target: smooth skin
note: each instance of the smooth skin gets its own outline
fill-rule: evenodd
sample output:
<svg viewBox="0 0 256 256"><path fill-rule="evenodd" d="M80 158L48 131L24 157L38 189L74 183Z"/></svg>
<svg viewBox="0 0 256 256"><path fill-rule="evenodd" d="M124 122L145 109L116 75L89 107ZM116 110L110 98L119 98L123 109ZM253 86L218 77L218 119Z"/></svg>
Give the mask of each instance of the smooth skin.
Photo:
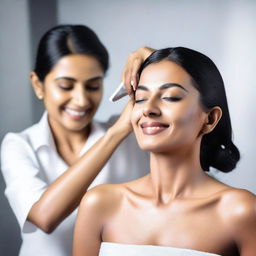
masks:
<svg viewBox="0 0 256 256"><path fill-rule="evenodd" d="M203 135L212 131L220 119L223 112L218 106L206 111L202 106L199 99L199 93L192 84L191 78L185 70L173 62L165 61L161 62L149 65L143 70L135 96L135 103L131 117L132 125L138 142L141 148L151 152L150 165L150 174L134 181L115 185L100 185L87 192L81 203L75 228L73 248L73 256L98 256L101 241L108 242L130 244L142 244L166 246L191 249L213 253L225 256L256 256L256 197L248 191L234 188L224 184L207 175L201 168L199 157L201 140Z"/></svg>
<svg viewBox="0 0 256 256"><path fill-rule="evenodd" d="M32 207L28 216L28 220L47 233L51 233L79 204L83 196L86 192L89 186L118 146L129 134L132 130L130 122L130 116L133 103L130 101L125 108L117 122L111 127L101 139L94 144L91 149L81 156L79 154L90 133L90 124L97 109L101 101L103 90L103 78L104 74L99 62L96 58L82 54L73 54L61 58L47 75L44 81L40 81L35 72L31 72L30 77L35 93L39 99L43 101L48 114L48 119L53 135L57 151L64 161L70 166L65 173L58 177L46 190L41 197ZM131 68L132 62L130 58L130 64L126 64L126 68Z"/></svg>

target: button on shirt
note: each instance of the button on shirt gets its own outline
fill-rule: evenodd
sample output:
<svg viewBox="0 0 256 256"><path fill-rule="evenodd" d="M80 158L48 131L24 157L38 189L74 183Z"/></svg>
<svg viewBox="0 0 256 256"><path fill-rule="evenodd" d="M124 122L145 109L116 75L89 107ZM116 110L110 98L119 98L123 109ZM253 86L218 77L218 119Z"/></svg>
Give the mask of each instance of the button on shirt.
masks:
<svg viewBox="0 0 256 256"><path fill-rule="evenodd" d="M2 173L6 183L6 188L5 193L14 212L20 226L23 241L19 256L70 256L72 253L72 243L73 231L77 210L72 213L50 234L45 233L30 222L26 220L29 212L34 203L40 198L42 194L53 181L67 170L68 166L58 154L56 150L54 142L47 118L46 112L38 123L20 133L8 133L5 137L2 143L1 152ZM93 182L90 187L100 184L107 183L119 183L138 178L148 173L149 169L149 154L140 150L133 134L131 134L122 142ZM103 136L106 130L110 125L111 121L106 123L93 122L91 132L84 146L81 151L81 155L89 149L99 138Z"/></svg>

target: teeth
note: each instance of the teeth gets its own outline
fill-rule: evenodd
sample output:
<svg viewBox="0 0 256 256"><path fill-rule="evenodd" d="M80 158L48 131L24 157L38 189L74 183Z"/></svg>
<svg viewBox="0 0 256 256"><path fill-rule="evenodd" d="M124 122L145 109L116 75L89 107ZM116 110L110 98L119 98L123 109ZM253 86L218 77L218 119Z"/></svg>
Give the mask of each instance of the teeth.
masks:
<svg viewBox="0 0 256 256"><path fill-rule="evenodd" d="M162 128L163 127L146 127L147 130L158 130Z"/></svg>
<svg viewBox="0 0 256 256"><path fill-rule="evenodd" d="M75 116L81 116L85 115L86 111L81 111L81 112L66 108L65 111L69 114Z"/></svg>

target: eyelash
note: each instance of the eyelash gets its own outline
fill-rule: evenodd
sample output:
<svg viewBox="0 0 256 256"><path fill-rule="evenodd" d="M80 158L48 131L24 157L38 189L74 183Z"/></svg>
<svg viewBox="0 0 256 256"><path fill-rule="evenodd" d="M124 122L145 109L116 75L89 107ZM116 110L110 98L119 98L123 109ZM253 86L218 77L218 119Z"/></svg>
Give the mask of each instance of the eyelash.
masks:
<svg viewBox="0 0 256 256"><path fill-rule="evenodd" d="M63 90L67 91L72 89L72 87L67 87L59 85L58 86L59 88Z"/></svg>
<svg viewBox="0 0 256 256"><path fill-rule="evenodd" d="M181 98L179 97L163 97L162 99L172 102L176 102L181 100ZM139 100L135 100L135 103L140 103L146 101L146 99L143 99Z"/></svg>
<svg viewBox="0 0 256 256"><path fill-rule="evenodd" d="M164 97L161 99L164 99L168 101L176 102L181 100L181 98L179 97Z"/></svg>
<svg viewBox="0 0 256 256"><path fill-rule="evenodd" d="M135 103L139 103L144 101L146 100L135 100Z"/></svg>
<svg viewBox="0 0 256 256"><path fill-rule="evenodd" d="M96 87L90 86L86 86L86 90L91 91L98 91L100 88L100 86Z"/></svg>
<svg viewBox="0 0 256 256"><path fill-rule="evenodd" d="M98 91L100 88L100 86L97 87L89 86L84 87L87 89L85 90L92 91ZM66 87L59 85L58 86L59 88L63 90L68 91L73 89L73 87Z"/></svg>

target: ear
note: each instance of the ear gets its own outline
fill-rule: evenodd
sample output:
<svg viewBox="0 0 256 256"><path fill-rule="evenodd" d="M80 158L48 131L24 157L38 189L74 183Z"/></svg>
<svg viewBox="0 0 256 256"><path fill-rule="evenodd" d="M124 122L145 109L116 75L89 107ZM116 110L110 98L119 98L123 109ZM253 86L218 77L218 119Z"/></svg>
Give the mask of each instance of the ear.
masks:
<svg viewBox="0 0 256 256"><path fill-rule="evenodd" d="M30 72L29 77L30 75L30 80L34 91L38 99L41 100L45 97L44 96L43 84L40 80L35 72Z"/></svg>
<svg viewBox="0 0 256 256"><path fill-rule="evenodd" d="M220 107L216 106L212 108L207 114L204 126L203 127L202 132L203 134L207 134L214 130L214 129L218 123L221 118L222 114L222 111Z"/></svg>

